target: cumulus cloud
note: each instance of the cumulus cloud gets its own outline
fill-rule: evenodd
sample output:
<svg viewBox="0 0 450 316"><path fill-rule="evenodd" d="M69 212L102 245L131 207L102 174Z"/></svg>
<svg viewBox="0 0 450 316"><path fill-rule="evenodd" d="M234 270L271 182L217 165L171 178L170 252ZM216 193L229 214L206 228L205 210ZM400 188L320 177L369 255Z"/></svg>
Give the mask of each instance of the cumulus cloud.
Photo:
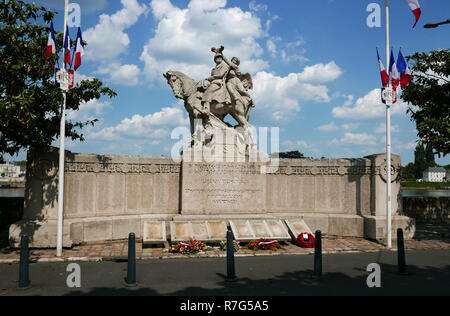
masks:
<svg viewBox="0 0 450 316"><path fill-rule="evenodd" d="M96 118L103 113L103 109L110 107L110 101L101 102L96 99L93 99L87 102L82 102L79 106L79 110L77 111L67 110L67 119L72 120L82 120L80 121L90 120Z"/></svg>
<svg viewBox="0 0 450 316"><path fill-rule="evenodd" d="M136 86L139 82L139 78L141 71L137 66L133 64L129 64L121 65L117 62L113 62L107 67L101 67L97 69L96 73L101 74L105 74L109 75L109 81L114 82L112 83L120 84L128 86Z"/></svg>
<svg viewBox="0 0 450 316"><path fill-rule="evenodd" d="M104 128L99 131L90 133L88 137L92 139L114 140L121 139L132 138L134 137L152 139L161 139L170 135L170 131L169 127L182 126L187 126L189 123L188 119L184 116L184 111L178 107L164 107L158 112L144 116L138 114L134 115L130 118L123 119L118 125Z"/></svg>
<svg viewBox="0 0 450 316"><path fill-rule="evenodd" d="M254 79L254 99L257 106L261 108L272 110L274 120L278 121L286 117L289 112L299 112L301 109L299 102L302 101L329 102L330 98L328 94L328 88L323 85L315 85L303 82L300 78L300 74L292 73L284 77L277 76L273 74L262 71L257 73Z"/></svg>
<svg viewBox="0 0 450 316"><path fill-rule="evenodd" d="M381 123L375 128L374 132L377 133L386 133L386 123ZM398 125L391 125L391 132L399 132L400 130Z"/></svg>
<svg viewBox="0 0 450 316"><path fill-rule="evenodd" d="M131 42L128 35L123 31L135 24L140 16L145 13L149 8L145 5L140 5L137 0L120 0L124 8L111 15L104 14L100 15L100 21L95 27L87 29L83 33L83 38L88 44L88 49L85 50L85 59L98 59L100 55L102 59L112 59L125 52Z"/></svg>
<svg viewBox="0 0 450 316"><path fill-rule="evenodd" d="M331 142L332 145L359 145L372 146L377 145L376 136L365 133L355 133L347 132L340 139L334 138Z"/></svg>
<svg viewBox="0 0 450 316"><path fill-rule="evenodd" d="M152 14L157 21L157 25L154 36L150 38L144 47L140 59L145 63L144 72L147 78L152 81L168 70L175 70L183 72L195 79L202 79L208 76L214 65L211 47L217 47L224 44L225 49L224 53L227 57L238 56L242 62L240 67L241 71L255 73L268 67L268 63L260 58L264 50L256 41L266 35L262 28L260 19L249 11L244 11L240 8L234 7L225 8L227 0L191 0L185 10L174 5L168 0L153 0L150 5Z"/></svg>
<svg viewBox="0 0 450 316"><path fill-rule="evenodd" d="M385 105L381 101L381 89L374 89L363 97L357 99L357 100L353 105L348 102L342 106L334 107L332 111L333 116L337 118L344 118L358 120L367 120L384 117L385 115ZM391 108L391 115L401 115L405 114L407 108L407 104L399 98L397 102Z"/></svg>
<svg viewBox="0 0 450 316"><path fill-rule="evenodd" d="M333 61L332 61L327 64L322 64L322 63L311 66L305 67L303 71L299 76L299 80L306 82L313 83L323 83L333 81L341 76L342 72L341 68Z"/></svg>
<svg viewBox="0 0 450 316"><path fill-rule="evenodd" d="M359 125L359 123L346 123L339 126L337 125L333 122L331 122L331 123L319 126L320 127L314 128L317 130L327 132L343 130L346 131L354 130L358 129Z"/></svg>

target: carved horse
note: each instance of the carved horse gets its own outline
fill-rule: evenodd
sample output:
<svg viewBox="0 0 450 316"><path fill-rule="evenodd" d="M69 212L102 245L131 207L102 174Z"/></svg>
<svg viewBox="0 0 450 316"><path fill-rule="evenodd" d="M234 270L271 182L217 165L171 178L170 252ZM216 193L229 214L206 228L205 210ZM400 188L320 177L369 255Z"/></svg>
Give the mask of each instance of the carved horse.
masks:
<svg viewBox="0 0 450 316"><path fill-rule="evenodd" d="M184 105L189 115L191 131L192 135L195 129L194 124L195 119L199 118L203 118L208 115L202 110L202 96L209 83L207 80L202 80L198 82L181 72L173 71L168 71L167 73L163 74L173 91L175 97L184 100ZM240 102L236 102L236 104L224 104L213 101L210 106L211 113L223 122L225 116L229 114L238 122L239 126L248 131L249 126L248 122L251 110L251 105L245 105Z"/></svg>

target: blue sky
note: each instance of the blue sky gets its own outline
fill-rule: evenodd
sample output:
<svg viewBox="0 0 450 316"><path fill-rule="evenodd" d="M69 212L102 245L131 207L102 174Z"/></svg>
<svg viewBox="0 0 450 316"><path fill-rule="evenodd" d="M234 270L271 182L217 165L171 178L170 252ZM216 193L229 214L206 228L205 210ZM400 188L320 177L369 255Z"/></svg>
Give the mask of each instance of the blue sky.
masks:
<svg viewBox="0 0 450 316"><path fill-rule="evenodd" d="M172 145L177 141L170 138L171 129L189 122L182 103L174 97L162 74L170 69L182 71L196 79L206 78L214 64L210 47L224 45L226 57L238 56L241 60L241 72L252 72L254 83L252 95L256 103L250 122L255 126L280 127L280 150L298 150L311 157L354 158L385 151L385 109L379 100L380 78L375 49L378 45L385 65L385 34L384 1L307 0L251 0L128 0L94 1L78 0L82 13L82 28L84 40L88 42L82 64L76 74L77 80L96 76L119 94L115 99L105 98L82 105L78 113L69 113L68 119L98 118L100 122L94 127L85 130L86 141L82 143L67 141L67 148L73 152L138 155L169 155ZM423 16L413 31L414 17L404 0L391 0L391 45L395 46L395 57L400 45L404 54L450 47L450 26L444 25L436 29L424 29L423 25L428 22L449 19L450 4L448 0L420 0ZM415 125L406 113L407 104L400 100L392 108L392 152L401 156L403 164L413 161L416 138ZM378 3L381 7L381 27L369 28L365 22L369 14L366 10L369 3ZM57 11L62 12L61 1L49 0L36 2ZM63 17L61 12L55 19L55 29L63 30ZM442 164L450 164L450 156L436 161ZM76 28L70 28L70 36L75 40Z"/></svg>

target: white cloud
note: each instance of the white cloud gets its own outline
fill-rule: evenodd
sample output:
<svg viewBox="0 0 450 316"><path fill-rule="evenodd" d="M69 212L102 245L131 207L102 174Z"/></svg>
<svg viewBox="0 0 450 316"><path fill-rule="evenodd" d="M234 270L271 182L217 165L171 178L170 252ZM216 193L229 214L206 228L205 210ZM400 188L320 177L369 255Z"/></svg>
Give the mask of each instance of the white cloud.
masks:
<svg viewBox="0 0 450 316"><path fill-rule="evenodd" d="M266 42L266 46L268 51L270 52L273 57L275 57L277 53L277 49L276 45L272 39L268 39Z"/></svg>
<svg viewBox="0 0 450 316"><path fill-rule="evenodd" d="M319 126L320 127L314 128L317 130L326 132L343 130L346 131L354 130L358 129L359 125L359 123L349 123L343 124L339 126L337 125L333 122L331 122L331 123Z"/></svg>
<svg viewBox="0 0 450 316"><path fill-rule="evenodd" d="M357 100L353 106L347 102L342 106L338 107L334 107L332 111L333 116L337 118L344 118L358 120L366 120L378 118L385 116L385 111L386 107L381 101L381 89L374 89L363 97L357 99ZM391 108L391 115L404 115L408 105L399 98L397 102Z"/></svg>
<svg viewBox="0 0 450 316"><path fill-rule="evenodd" d="M103 102L99 102L97 99L93 99L87 102L82 102L79 106L79 110L76 111L70 110L67 111L67 119L72 120L77 120L84 121L96 118L103 113L103 109L110 107L110 101Z"/></svg>
<svg viewBox="0 0 450 316"><path fill-rule="evenodd" d="M363 145L372 146L377 145L376 136L365 133L355 133L347 132L340 139L334 138L331 142L332 145Z"/></svg>
<svg viewBox="0 0 450 316"><path fill-rule="evenodd" d="M162 78L162 74L169 70L175 70L180 71L196 79L202 79L208 76L214 65L211 47L217 47L224 44L225 49L224 53L229 59L233 56L238 56L242 62L240 67L241 71L254 73L268 67L267 62L259 58L264 51L256 40L265 36L260 20L251 11L244 11L240 8L234 7L225 8L226 0L191 0L185 10L175 6L168 0L153 0L150 5L154 16L158 23L153 37L149 39L143 50L140 58L145 64L144 72L147 78L151 81Z"/></svg>
<svg viewBox="0 0 450 316"><path fill-rule="evenodd" d="M315 83L323 83L332 81L338 78L342 73L342 71L338 65L333 61L332 61L327 64L322 64L322 63L311 66L305 67L303 71L299 76L299 80L306 82Z"/></svg>
<svg viewBox="0 0 450 316"><path fill-rule="evenodd" d="M331 123L323 125L320 126L316 128L316 130L328 132L331 131L336 131L340 130L340 127L333 122L331 122Z"/></svg>
<svg viewBox="0 0 450 316"><path fill-rule="evenodd" d="M88 137L92 139L97 139L112 140L123 139L132 137L156 139L161 139L165 137L169 137L170 133L169 127L181 126L185 126L189 124L188 120L184 115L184 111L178 107L164 107L158 112L144 116L138 114L134 115L130 118L123 119L118 125L104 128L99 131L90 133Z"/></svg>
<svg viewBox="0 0 450 316"><path fill-rule="evenodd" d="M377 133L386 133L386 123L381 123L375 128L374 132ZM391 132L399 132L399 126L397 125L391 125Z"/></svg>
<svg viewBox="0 0 450 316"><path fill-rule="evenodd" d="M268 8L268 6L264 4L256 4L256 2L257 1L253 0L249 3L249 6L250 10L255 11L266 11Z"/></svg>
<svg viewBox="0 0 450 316"><path fill-rule="evenodd" d="M128 35L123 31L135 24L140 16L148 10L147 6L141 5L135 0L120 0L124 8L111 15L104 14L100 15L100 21L95 27L87 29L83 33L83 39L87 42L88 46L85 50L85 59L98 59L100 56L102 60L107 59L112 59L125 52L131 42Z"/></svg>
<svg viewBox="0 0 450 316"><path fill-rule="evenodd" d="M282 142L282 150L287 151L299 150L300 149L312 151L316 151L316 150L313 145L303 140L298 140L294 141L290 140L286 140Z"/></svg>
<svg viewBox="0 0 450 316"><path fill-rule="evenodd" d="M123 85L128 86L134 86L140 83L139 78L141 73L140 69L136 65L130 64L121 65L117 62L113 62L107 67L99 67L95 73L102 74L109 74L109 80L114 83Z"/></svg>
<svg viewBox="0 0 450 316"><path fill-rule="evenodd" d="M288 112L298 112L302 109L299 104L300 100L306 101L325 102L329 102L328 87L321 85L314 85L302 82L299 78L299 74L292 73L285 77L278 76L265 72L258 72L254 79L254 99L257 107L268 109L273 113L273 118L276 122L287 117Z"/></svg>

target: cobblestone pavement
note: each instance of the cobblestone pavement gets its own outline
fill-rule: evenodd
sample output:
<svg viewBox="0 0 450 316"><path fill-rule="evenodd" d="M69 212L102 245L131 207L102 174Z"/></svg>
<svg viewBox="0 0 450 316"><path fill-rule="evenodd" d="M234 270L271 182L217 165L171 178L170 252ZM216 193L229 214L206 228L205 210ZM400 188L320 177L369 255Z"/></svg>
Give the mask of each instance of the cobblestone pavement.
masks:
<svg viewBox="0 0 450 316"><path fill-rule="evenodd" d="M116 260L126 260L128 253L128 241L120 241L108 243L83 245L76 246L70 249L64 249L62 257L56 257L56 253L55 249L30 249L30 260L39 262L54 261L84 260L89 261ZM389 251L382 243L371 241L361 238L341 238L325 237L322 242L323 253L363 252ZM423 238L410 240L405 241L405 250L450 250L450 238L440 235L440 238L431 238L437 236L424 235ZM302 248L291 242L284 242L281 249L276 251L266 250L255 251L241 248L234 256L286 255L313 254L315 249L310 249ZM161 246L143 247L141 240L137 240L136 249L136 255L138 259L155 259L186 258L186 255L171 253L167 252L169 245ZM0 250L0 263L11 262L19 261L20 250L5 248ZM213 249L193 255L188 255L191 257L217 257L226 256L226 252L221 250L217 245L210 245ZM396 242L393 241L392 251L396 250Z"/></svg>

